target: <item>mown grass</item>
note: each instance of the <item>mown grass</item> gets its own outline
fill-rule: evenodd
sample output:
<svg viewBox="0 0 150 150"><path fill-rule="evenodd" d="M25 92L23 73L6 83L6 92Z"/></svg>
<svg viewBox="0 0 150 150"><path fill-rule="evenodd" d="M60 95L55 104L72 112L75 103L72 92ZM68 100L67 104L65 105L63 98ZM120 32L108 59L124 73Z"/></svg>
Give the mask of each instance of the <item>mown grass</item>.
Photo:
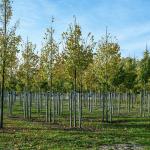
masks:
<svg viewBox="0 0 150 150"><path fill-rule="evenodd" d="M33 119L30 121L24 120L19 105L16 105L14 109L13 115L10 119L7 114L7 112L5 109L4 127L6 127L2 130L0 130L0 149L8 150L15 149L23 149L27 150L36 149L42 150L53 149L60 149L64 150L64 149L68 150L73 149L99 149L103 145L126 144L138 145L144 149L150 149L150 118L148 117L142 118L135 115L134 111L129 114L124 114L117 116L113 117L113 123L109 124L110 123L101 123L101 113L97 110L91 113L87 112L84 112L83 117L83 125L82 129L76 128L69 129L69 115L65 108L64 114L57 120L55 124L44 123L44 113L38 117L34 109L32 115Z"/></svg>

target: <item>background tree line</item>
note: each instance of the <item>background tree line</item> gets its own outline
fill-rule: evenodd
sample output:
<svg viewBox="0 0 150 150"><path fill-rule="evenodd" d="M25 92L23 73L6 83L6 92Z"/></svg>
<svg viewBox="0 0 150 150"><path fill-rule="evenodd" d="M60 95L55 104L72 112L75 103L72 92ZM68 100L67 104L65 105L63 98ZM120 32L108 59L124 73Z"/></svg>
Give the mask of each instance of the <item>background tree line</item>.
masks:
<svg viewBox="0 0 150 150"><path fill-rule="evenodd" d="M129 57L122 57L121 55L120 46L116 39L106 30L106 34L97 42L94 40L94 36L90 33L84 38L81 27L74 16L74 22L69 25L67 31L62 33L62 41L56 41L55 39L54 18L52 18L50 25L46 30L41 49L36 49L36 45L31 42L28 38L23 43L21 36L16 34L18 23L18 21L14 26L10 27L11 18L13 13L12 13L11 0L2 0L0 5L1 15L0 19L1 23L0 30L0 69L1 99L1 126L2 128L4 95L5 91L11 92L13 91L18 92L51 92L50 96L52 100L52 94L57 92L61 93L70 92L78 93L89 92L101 92L105 93L110 92L119 92L138 93L142 91L150 91L150 54L146 45L142 58L140 59ZM74 105L74 117L76 117L76 104ZM47 119L51 118L48 111L47 114ZM79 99L82 105L82 95ZM47 103L47 107L51 105ZM83 115L81 111L79 115Z"/></svg>

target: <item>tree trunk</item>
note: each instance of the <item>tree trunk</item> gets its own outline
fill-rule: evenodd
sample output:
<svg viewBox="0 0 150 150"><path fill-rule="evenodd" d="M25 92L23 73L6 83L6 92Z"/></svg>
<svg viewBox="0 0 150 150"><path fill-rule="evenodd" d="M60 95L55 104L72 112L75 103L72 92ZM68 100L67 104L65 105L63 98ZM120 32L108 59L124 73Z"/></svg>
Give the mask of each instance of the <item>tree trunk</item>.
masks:
<svg viewBox="0 0 150 150"><path fill-rule="evenodd" d="M75 93L74 98L74 127L78 126L76 124L76 100L77 102L76 95L76 72L77 74L76 69L75 67L74 77L74 81L75 79L74 84L74 95Z"/></svg>

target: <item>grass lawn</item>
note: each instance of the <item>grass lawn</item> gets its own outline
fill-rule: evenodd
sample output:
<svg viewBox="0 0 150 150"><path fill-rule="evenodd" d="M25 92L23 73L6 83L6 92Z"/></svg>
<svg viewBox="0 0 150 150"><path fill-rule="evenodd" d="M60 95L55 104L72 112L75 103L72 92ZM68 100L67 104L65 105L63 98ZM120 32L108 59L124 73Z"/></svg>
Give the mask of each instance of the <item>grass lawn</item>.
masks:
<svg viewBox="0 0 150 150"><path fill-rule="evenodd" d="M32 113L33 119L30 121L24 120L20 109L16 105L16 108L14 108L13 117L9 118L5 109L4 127L6 127L2 130L0 130L0 149L9 150L14 149L18 150L23 149L31 150L37 149L41 150L54 149L69 149L67 150L74 149L117 149L119 146L121 150L126 147L129 149L146 149L146 150L150 149L150 118L148 117L143 118L139 117L135 117L134 111L133 113L121 115L118 118L117 116L113 118L113 123L109 124L110 123L101 123L101 119L100 114L97 110L92 113L87 112L83 114L83 129L75 128L69 129L69 115L67 111L59 118L55 124L44 123L44 116L37 117L33 109L33 115Z"/></svg>

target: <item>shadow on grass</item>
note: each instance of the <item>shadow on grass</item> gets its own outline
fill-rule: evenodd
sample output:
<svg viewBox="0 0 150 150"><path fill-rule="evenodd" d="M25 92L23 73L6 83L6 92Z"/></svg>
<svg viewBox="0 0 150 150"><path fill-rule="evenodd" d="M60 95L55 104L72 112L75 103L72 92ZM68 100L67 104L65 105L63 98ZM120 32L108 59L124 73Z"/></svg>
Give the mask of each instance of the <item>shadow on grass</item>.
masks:
<svg viewBox="0 0 150 150"><path fill-rule="evenodd" d="M116 118L111 122L113 123L108 123L104 122L104 123L101 122L101 118L93 117L84 117L83 120L83 126L85 127L79 128L69 128L69 122L65 120L66 121L61 120L61 122L57 121L55 123L51 123L45 122L45 121L41 116L40 118L34 117L32 119L28 120L23 118L23 116L19 115L21 116L13 116L6 119L9 119L9 123L6 125L10 127L5 128L2 130L0 130L0 133L4 132L15 133L16 131L31 130L37 131L40 130L45 130L50 131L48 130L69 131L75 131L90 132L101 131L102 128L113 129L132 129L130 128L139 129L150 129L150 118L133 117L133 119L130 115L130 117L119 116L121 117ZM29 127L22 127L19 125L17 125L17 122L18 121L25 121L22 123L24 123L28 126L29 124ZM31 126L34 126L34 123L37 128ZM98 129L96 126L97 125L99 125ZM14 127L15 125L16 123L16 127ZM13 121L17 121L16 122L13 122ZM11 124L11 120L12 122ZM94 124L96 123L96 125ZM38 126L39 124L39 128ZM89 123L91 124L88 124Z"/></svg>

